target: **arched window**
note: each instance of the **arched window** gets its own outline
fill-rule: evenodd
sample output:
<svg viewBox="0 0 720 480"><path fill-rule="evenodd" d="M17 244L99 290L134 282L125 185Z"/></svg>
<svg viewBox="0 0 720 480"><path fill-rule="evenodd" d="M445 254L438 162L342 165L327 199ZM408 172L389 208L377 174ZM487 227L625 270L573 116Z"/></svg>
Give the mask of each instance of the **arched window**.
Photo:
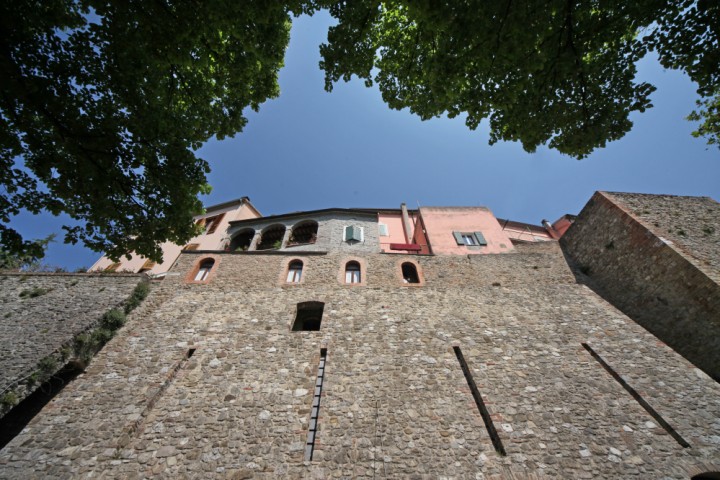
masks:
<svg viewBox="0 0 720 480"><path fill-rule="evenodd" d="M229 249L231 251L247 251L251 244L255 234L255 231L252 229L245 229L234 235L231 241Z"/></svg>
<svg viewBox="0 0 720 480"><path fill-rule="evenodd" d="M408 262L404 262L401 266L403 281L405 283L415 284L420 283L418 274L416 266L412 263Z"/></svg>
<svg viewBox="0 0 720 480"><path fill-rule="evenodd" d="M693 476L691 480L713 480L720 479L720 472L706 472Z"/></svg>
<svg viewBox="0 0 720 480"><path fill-rule="evenodd" d="M206 259L201 262L197 273L195 276L194 281L206 281L211 270L215 262L215 259Z"/></svg>
<svg viewBox="0 0 720 480"><path fill-rule="evenodd" d="M361 283L361 269L360 264L356 261L347 262L345 269L345 284L354 284Z"/></svg>
<svg viewBox="0 0 720 480"><path fill-rule="evenodd" d="M308 220L299 223L293 226L292 233L288 242L288 246L304 244L315 244L317 237L318 223L312 220Z"/></svg>
<svg viewBox="0 0 720 480"><path fill-rule="evenodd" d="M273 225L266 228L262 233L260 240L257 245L256 250L281 249L286 227L283 225Z"/></svg>
<svg viewBox="0 0 720 480"><path fill-rule="evenodd" d="M294 260L288 265L287 283L299 283L301 279L303 267L303 262L299 260Z"/></svg>

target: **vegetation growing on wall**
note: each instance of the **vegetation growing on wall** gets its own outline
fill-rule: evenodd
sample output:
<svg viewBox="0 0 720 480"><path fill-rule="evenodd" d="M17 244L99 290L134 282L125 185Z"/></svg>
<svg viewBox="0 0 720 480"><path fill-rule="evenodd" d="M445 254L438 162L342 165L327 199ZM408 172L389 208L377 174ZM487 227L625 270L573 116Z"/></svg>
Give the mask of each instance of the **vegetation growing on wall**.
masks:
<svg viewBox="0 0 720 480"><path fill-rule="evenodd" d="M53 290L52 288L34 287L30 289L23 289L19 295L22 298L33 298L41 296L46 294Z"/></svg>
<svg viewBox="0 0 720 480"><path fill-rule="evenodd" d="M31 390L38 385L47 381L57 373L60 367L68 364L76 369L83 370L90 362L94 356L116 333L126 322L128 314L138 307L147 296L149 292L149 286L147 282L143 281L136 286L121 308L113 308L105 312L96 326L77 335L57 351L41 359L37 364L35 370L13 386L7 388L0 393L0 417L18 403L23 388ZM22 292L31 292L23 296L38 296L37 291L42 290L44 294L53 289L36 288L32 290L26 290Z"/></svg>

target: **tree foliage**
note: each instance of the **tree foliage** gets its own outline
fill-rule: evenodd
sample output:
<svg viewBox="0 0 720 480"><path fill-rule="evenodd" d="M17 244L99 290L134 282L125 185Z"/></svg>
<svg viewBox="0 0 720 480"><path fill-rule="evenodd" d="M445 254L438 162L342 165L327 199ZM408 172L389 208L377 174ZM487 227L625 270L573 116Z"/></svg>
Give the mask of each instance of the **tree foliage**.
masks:
<svg viewBox="0 0 720 480"><path fill-rule="evenodd" d="M44 256L49 244L54 241L55 235L52 234L42 239L31 241L22 242L13 250L8 249L5 245L0 244L0 270L26 270L33 271L42 270L44 266L41 264L41 260Z"/></svg>
<svg viewBox="0 0 720 480"><path fill-rule="evenodd" d="M115 259L131 250L157 260L162 255L158 246L162 241L185 242L196 233L191 217L202 209L197 195L208 191L205 174L209 171L208 163L193 152L214 135L218 139L240 132L247 121L242 112L247 106L256 110L264 100L279 95L277 76L289 38L290 23L286 5L253 0L236 1L55 0L16 0L0 4L0 185L0 240L5 249L16 252L35 248L10 226L12 217L21 211L66 213L83 224L66 228L66 242L80 242Z"/></svg>
<svg viewBox="0 0 720 480"><path fill-rule="evenodd" d="M246 122L243 111L279 94L277 77L289 39L290 15L327 8L337 20L321 50L328 91L338 81L357 76L378 87L390 108L407 109L423 118L464 115L471 130L488 119L491 141L518 141L530 152L543 144L579 159L627 133L632 125L629 114L649 108L653 85L635 80L637 62L650 50L656 51L665 67L686 71L703 96L691 118L703 122L696 133L718 143L720 3L715 0L621 0L429 1L375 0L351 2L320 0L281 2L214 0L14 0L0 5L0 244L5 252L22 255L43 253L36 243L24 240L12 227L12 217L21 211L67 213L82 225L65 227L65 241L104 251L114 260L131 251L159 261L164 240L182 244L197 233L190 218L202 209L196 195L207 192L208 163L193 153L211 137L223 138L241 131Z"/></svg>
<svg viewBox="0 0 720 480"><path fill-rule="evenodd" d="M491 145L499 140L519 141L529 153L544 143L565 154L581 158L610 141L620 138L631 129L630 113L651 107L652 84L635 81L636 64L651 48L657 51L664 66L684 70L698 83L700 95L708 96L718 83L720 23L717 1L621 0L564 0L480 2L430 1L377 1L371 2L331 2L327 5L339 24L330 28L328 42L321 47L328 91L339 79L348 80L355 74L369 85L376 83L390 108L407 109L423 118L465 115L468 128L476 129L482 120L489 119Z"/></svg>

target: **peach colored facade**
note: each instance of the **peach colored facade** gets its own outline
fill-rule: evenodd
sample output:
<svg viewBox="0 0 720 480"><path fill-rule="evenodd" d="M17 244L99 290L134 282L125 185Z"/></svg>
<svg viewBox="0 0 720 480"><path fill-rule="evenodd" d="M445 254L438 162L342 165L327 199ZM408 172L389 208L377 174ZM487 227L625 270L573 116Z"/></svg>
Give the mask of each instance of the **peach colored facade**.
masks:
<svg viewBox="0 0 720 480"><path fill-rule="evenodd" d="M417 255L435 254L440 255L496 254L513 252L515 243L554 241L561 236L553 226L572 220L572 216L566 215L552 226L543 219L544 226L497 219L487 207L421 207L416 210L408 210L403 203L400 209L341 209L343 214L355 212L367 216L377 213L377 237L373 232L371 248L375 248L385 253ZM206 232L192 239L188 244L183 246L167 243L162 245L164 262L156 264L140 256L129 255L116 264L104 255L91 267L90 271L111 271L161 275L171 268L183 249L214 251L224 250L230 246L230 229L235 235L245 229L232 228L231 222L258 219L258 227L273 221L273 216L265 218L254 208L247 197L209 207L205 214L195 217L196 224L205 227ZM319 212L327 215L327 211L297 212L310 219ZM255 250L259 235L254 235L249 251ZM252 230L253 221L243 225ZM285 243L291 232L285 231ZM285 224L281 220L279 224L285 229ZM280 250L290 246L284 243ZM403 218L407 213L407 226Z"/></svg>
<svg viewBox="0 0 720 480"><path fill-rule="evenodd" d="M118 266L112 270L119 272L130 272L134 273L143 272L150 274L159 274L167 272L174 263L183 248L188 247L197 250L222 250L228 240L227 233L229 222L236 220L242 220L261 217L262 216L249 201L247 196L240 199L213 206L208 207L205 214L194 217L195 222L207 227L206 232L190 240L187 245L178 245L168 242L162 244L163 258L163 263L152 264L144 257L137 255L131 255L121 258ZM103 255L88 271L103 271L111 267L115 263ZM210 219L216 221L206 222Z"/></svg>
<svg viewBox="0 0 720 480"><path fill-rule="evenodd" d="M490 210L484 207L421 207L419 210L421 218L426 230L432 253L441 255L486 254L508 253L514 250L512 242L508 234L503 231L496 218ZM479 231L487 242L487 246L473 245L459 245L453 232L472 234Z"/></svg>
<svg viewBox="0 0 720 480"><path fill-rule="evenodd" d="M555 240L545 227L507 220L498 219L501 228L513 242L520 243L530 243Z"/></svg>
<svg viewBox="0 0 720 480"><path fill-rule="evenodd" d="M388 234L387 236L381 235L379 237L381 251L388 253L413 253L428 254L430 252L427 240L425 236L419 216L416 211L410 211L408 214L411 226L410 238L407 238L403 225L403 221L401 212L394 213L394 212L385 211L378 213L378 223L386 225ZM413 244L420 247L420 251L409 251L390 247L392 245Z"/></svg>

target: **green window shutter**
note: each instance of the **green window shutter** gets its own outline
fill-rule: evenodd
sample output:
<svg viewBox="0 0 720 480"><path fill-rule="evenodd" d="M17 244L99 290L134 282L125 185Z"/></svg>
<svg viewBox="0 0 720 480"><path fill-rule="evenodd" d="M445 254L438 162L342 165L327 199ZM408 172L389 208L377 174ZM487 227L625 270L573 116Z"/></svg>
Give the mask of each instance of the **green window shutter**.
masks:
<svg viewBox="0 0 720 480"><path fill-rule="evenodd" d="M362 241L362 228L357 226L353 226L352 229L352 235L351 239L359 242Z"/></svg>
<svg viewBox="0 0 720 480"><path fill-rule="evenodd" d="M356 226L345 226L344 229L344 241L354 241L363 242L363 232L362 227Z"/></svg>
<svg viewBox="0 0 720 480"><path fill-rule="evenodd" d="M488 245L487 244L487 242L485 238L481 232L474 232L474 234L477 240L479 245L484 246Z"/></svg>
<svg viewBox="0 0 720 480"><path fill-rule="evenodd" d="M463 245L465 244L462 237L461 232L455 232L454 230L453 235L458 245Z"/></svg>

